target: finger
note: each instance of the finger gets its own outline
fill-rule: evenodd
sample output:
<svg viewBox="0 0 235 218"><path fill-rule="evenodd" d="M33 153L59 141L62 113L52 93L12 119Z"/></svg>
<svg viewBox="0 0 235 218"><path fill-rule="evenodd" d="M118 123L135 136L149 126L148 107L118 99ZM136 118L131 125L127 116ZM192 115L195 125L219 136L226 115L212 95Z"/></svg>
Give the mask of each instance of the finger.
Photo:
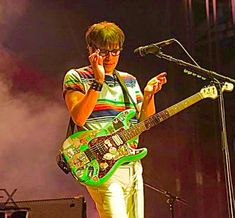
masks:
<svg viewBox="0 0 235 218"><path fill-rule="evenodd" d="M89 55L89 60L91 64L95 64L97 59L97 56L93 55L91 55L90 57Z"/></svg>
<svg viewBox="0 0 235 218"><path fill-rule="evenodd" d="M166 73L163 73L159 74L151 79L150 81L155 81L162 80L166 79Z"/></svg>
<svg viewBox="0 0 235 218"><path fill-rule="evenodd" d="M162 84L158 83L158 85L156 85L154 89L154 93L155 93L161 90L162 88Z"/></svg>
<svg viewBox="0 0 235 218"><path fill-rule="evenodd" d="M160 83L165 84L167 82L167 78L164 76L162 77L157 77L157 79Z"/></svg>
<svg viewBox="0 0 235 218"><path fill-rule="evenodd" d="M155 79L151 81L147 84L154 86L152 85L157 85L163 82L161 81L163 80L161 80L154 78Z"/></svg>
<svg viewBox="0 0 235 218"><path fill-rule="evenodd" d="M160 78L158 79L161 84L165 84L167 81L168 80L164 77L165 78Z"/></svg>
<svg viewBox="0 0 235 218"><path fill-rule="evenodd" d="M155 77L151 79L148 83L150 85L152 85L160 81L156 78L158 77Z"/></svg>
<svg viewBox="0 0 235 218"><path fill-rule="evenodd" d="M160 77L166 77L167 75L167 73L166 72L162 72L158 74L157 77L159 76Z"/></svg>
<svg viewBox="0 0 235 218"><path fill-rule="evenodd" d="M161 81L166 81L166 77L164 76L158 76L157 75L156 80Z"/></svg>
<svg viewBox="0 0 235 218"><path fill-rule="evenodd" d="M153 85L158 83L165 84L167 81L166 77L167 73L165 72L163 72L161 73L149 80L150 81L146 84L151 85Z"/></svg>
<svg viewBox="0 0 235 218"><path fill-rule="evenodd" d="M159 74L155 77L158 78L166 78L167 74L166 72L163 72Z"/></svg>
<svg viewBox="0 0 235 218"><path fill-rule="evenodd" d="M89 56L89 59L92 63L94 59L95 59L96 55L97 54L93 53Z"/></svg>
<svg viewBox="0 0 235 218"><path fill-rule="evenodd" d="M99 56L100 49L96 49L93 53L88 56L90 57L94 57Z"/></svg>
<svg viewBox="0 0 235 218"><path fill-rule="evenodd" d="M105 59L101 56L97 56L97 62L99 65L103 65L103 60Z"/></svg>

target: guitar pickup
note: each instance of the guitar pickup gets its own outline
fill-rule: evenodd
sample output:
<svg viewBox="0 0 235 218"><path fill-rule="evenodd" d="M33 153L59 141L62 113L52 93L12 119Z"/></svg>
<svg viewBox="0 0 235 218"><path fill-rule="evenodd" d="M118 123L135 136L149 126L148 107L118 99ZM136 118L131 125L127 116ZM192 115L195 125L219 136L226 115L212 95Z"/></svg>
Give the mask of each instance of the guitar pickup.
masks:
<svg viewBox="0 0 235 218"><path fill-rule="evenodd" d="M92 152L88 149L84 151L85 154L90 161L95 159L94 154L93 156Z"/></svg>
<svg viewBox="0 0 235 218"><path fill-rule="evenodd" d="M69 160L69 163L73 165L74 166L78 167L76 168L81 168L85 166L86 164L90 162L87 156L85 156L87 155L83 153L79 153L77 154L72 158L74 159Z"/></svg>

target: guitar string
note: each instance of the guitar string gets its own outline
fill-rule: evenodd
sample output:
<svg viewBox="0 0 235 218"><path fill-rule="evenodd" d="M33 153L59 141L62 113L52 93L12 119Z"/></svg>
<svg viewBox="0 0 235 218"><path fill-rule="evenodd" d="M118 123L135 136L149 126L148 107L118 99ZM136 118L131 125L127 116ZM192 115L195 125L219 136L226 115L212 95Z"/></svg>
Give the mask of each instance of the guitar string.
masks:
<svg viewBox="0 0 235 218"><path fill-rule="evenodd" d="M128 138L132 138L139 134L144 128L152 127L153 126L158 124L161 120L162 117L164 121L168 116L169 118L168 111L162 111L162 113L156 114L154 115L144 122L139 123L134 127L129 135L130 137L127 136L125 132L127 131L125 129L124 131L119 133L118 135L122 137L120 138L124 137L124 139L126 142ZM101 148L101 153L104 152L105 152L103 144L103 142L99 142L92 147L90 149L91 152L95 152L99 151L100 154L100 150ZM146 125L150 125L147 127L146 126Z"/></svg>
<svg viewBox="0 0 235 218"><path fill-rule="evenodd" d="M100 150L101 147L101 151L103 147L104 148L103 143L104 144L103 142L100 142L96 144L92 147L90 149L91 152L95 152ZM128 141L126 139L128 138L126 134L124 133L126 132L120 132L118 135L123 139L124 137L124 141ZM105 151L103 148L104 153ZM133 130L132 131L135 133ZM132 135L134 134L129 134Z"/></svg>
<svg viewBox="0 0 235 218"><path fill-rule="evenodd" d="M101 154L103 152L105 152L103 144L103 142L101 142L94 145L94 146L90 148L90 151L93 152L99 151L100 153L100 147L102 151L101 150ZM140 131L141 133L141 125L143 125L139 123L140 125L137 124L132 130L133 133L130 134L131 138L132 138L139 134ZM123 136L125 141L127 141L127 137L128 138L125 132L127 131L125 129L124 131L119 133L118 135L122 137Z"/></svg>
<svg viewBox="0 0 235 218"><path fill-rule="evenodd" d="M93 152L99 151L99 148L103 148L104 147L103 144L105 143L101 142L94 145L94 146L90 148L90 151ZM119 134L121 133L117 134L120 136ZM103 151L105 151L104 148ZM126 137L125 135L124 137Z"/></svg>
<svg viewBox="0 0 235 218"><path fill-rule="evenodd" d="M128 130L124 130L124 131L119 133L118 135L123 139L123 137L126 142L128 138L130 138L132 138L138 135L143 130L147 128L149 128L153 126L158 124L161 120L161 118L164 120L168 118L169 116L169 112L164 110L165 111L159 112L159 113L152 116L147 120L145 120L145 122L138 123L132 130L131 132L133 133L129 134L129 137L126 135L126 131ZM105 144L102 142L100 142L94 145L94 146L90 148L90 151L93 153L98 151L101 155L106 151L104 148L103 144ZM148 125L150 126L145 126Z"/></svg>
<svg viewBox="0 0 235 218"><path fill-rule="evenodd" d="M104 152L106 151L102 148L104 148L103 144L105 143L101 142L100 142L96 144L92 147L90 149L91 152L95 152L100 150L101 147L101 151L103 149L102 153L103 152Z"/></svg>
<svg viewBox="0 0 235 218"><path fill-rule="evenodd" d="M165 110L161 112L152 116L148 119L143 122L145 128L149 128L153 126L155 125L153 124L157 124L162 121L166 119L170 116L169 113L169 111ZM103 142L101 142L99 143L94 145L94 147L91 147L90 150L92 152L101 151L102 152L106 151L104 149ZM141 130L141 126L142 122L140 123L139 123L135 126L136 128L133 128L132 133L131 135L130 133L131 138L139 134L139 130ZM185 106L184 105L181 109L181 110L187 107ZM124 133L123 134L119 133L120 134L125 137L126 137ZM177 107L177 103L175 106ZM174 110L174 108L171 108L172 109ZM140 129L138 129L139 126ZM160 119L162 118L163 120ZM197 92L196 94L198 94ZM170 111L170 107L169 109ZM128 139L128 136L127 137Z"/></svg>
<svg viewBox="0 0 235 218"><path fill-rule="evenodd" d="M132 137L128 137L128 135L127 136L126 133L127 130L123 130L125 131L119 133L118 135L121 136L122 139L123 137L126 142L128 138L134 138L135 136L139 135L140 132L144 130L145 126L145 123L139 123L131 130L132 133L128 134ZM94 145L94 146L90 148L90 151L93 152L99 151L101 147L101 151L104 146L103 147L103 142L101 142ZM157 123L155 117L151 117L150 120L151 121L155 123ZM104 151L105 152L104 148L102 152ZM150 121L149 123L151 123Z"/></svg>
<svg viewBox="0 0 235 218"><path fill-rule="evenodd" d="M132 137L128 137L126 134L126 130L123 130L125 131L119 133L118 135L126 141L127 141L128 138L132 138L139 134L145 127L146 129L146 124L150 124L149 128L150 127L155 125L154 124L157 124L160 120L159 117L154 115L155 116L150 117L149 120L145 120L147 121L142 123L142 122L137 124L131 131L131 132L133 132L128 135ZM90 148L90 151L93 153L98 151L100 153L106 152L105 151L103 144L105 144L102 142L100 142L94 145L94 146ZM152 123L153 123L153 125L151 124Z"/></svg>

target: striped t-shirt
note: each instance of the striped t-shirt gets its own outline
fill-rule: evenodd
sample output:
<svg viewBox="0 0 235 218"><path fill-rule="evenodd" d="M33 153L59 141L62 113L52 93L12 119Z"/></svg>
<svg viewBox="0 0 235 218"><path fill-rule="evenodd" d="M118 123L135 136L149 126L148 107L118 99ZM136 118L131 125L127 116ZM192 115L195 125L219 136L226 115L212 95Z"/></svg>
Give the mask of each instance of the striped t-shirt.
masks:
<svg viewBox="0 0 235 218"><path fill-rule="evenodd" d="M101 90L98 97L97 102L92 112L83 127L88 130L97 129L101 129L108 123L117 115L121 112L127 109L135 109L134 104L129 100L125 100L121 86L114 73L115 76L105 75L105 81ZM85 94L89 89L90 85L94 79L94 75L92 70L90 66L86 66L78 69L73 69L67 72L64 79L63 90L64 95L67 90L72 90L79 91ZM143 96L138 83L135 77L125 72L116 71L123 79L127 87L128 91L136 105L140 110L143 99ZM138 119L134 118L131 122L136 123Z"/></svg>

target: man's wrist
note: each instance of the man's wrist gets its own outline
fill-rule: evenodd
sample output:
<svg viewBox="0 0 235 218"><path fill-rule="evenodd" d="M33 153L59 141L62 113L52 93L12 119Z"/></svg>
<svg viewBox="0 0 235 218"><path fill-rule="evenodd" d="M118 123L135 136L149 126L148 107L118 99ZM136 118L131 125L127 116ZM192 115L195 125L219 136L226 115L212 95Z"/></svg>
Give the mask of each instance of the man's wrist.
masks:
<svg viewBox="0 0 235 218"><path fill-rule="evenodd" d="M103 86L103 83L96 80L93 80L93 81L90 86L90 89L92 89L96 91L101 91Z"/></svg>
<svg viewBox="0 0 235 218"><path fill-rule="evenodd" d="M153 93L152 93L144 92L144 96L142 96L146 99L150 99L155 96L154 95Z"/></svg>

